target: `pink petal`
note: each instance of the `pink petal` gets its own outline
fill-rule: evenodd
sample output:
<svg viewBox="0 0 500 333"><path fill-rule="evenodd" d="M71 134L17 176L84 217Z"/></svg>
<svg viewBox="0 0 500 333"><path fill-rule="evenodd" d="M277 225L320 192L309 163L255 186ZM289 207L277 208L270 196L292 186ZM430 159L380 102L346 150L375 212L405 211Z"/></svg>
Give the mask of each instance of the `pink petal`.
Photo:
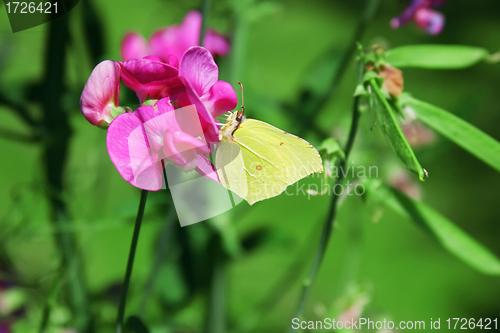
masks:
<svg viewBox="0 0 500 333"><path fill-rule="evenodd" d="M423 30L430 34L434 35L439 34L442 30L444 26L445 18L443 14L439 12L433 10L429 8L424 7L419 9L415 12L414 19L415 23Z"/></svg>
<svg viewBox="0 0 500 333"><path fill-rule="evenodd" d="M161 62L149 59L131 59L122 64L122 68L121 77L125 85L135 91L139 99L141 104L148 98L156 99L181 92L184 89L177 75L178 71L176 68Z"/></svg>
<svg viewBox="0 0 500 333"><path fill-rule="evenodd" d="M199 114L196 108L192 103L190 105L180 108L175 109L175 120L178 127L181 131L186 133L193 137L197 138L201 138L202 142L206 142L204 133Z"/></svg>
<svg viewBox="0 0 500 333"><path fill-rule="evenodd" d="M196 92L192 89L191 83L184 78L180 77L185 86L185 91L191 103L193 104L197 111L203 131L205 135L205 140L208 142L219 142L219 129L212 114L206 108Z"/></svg>
<svg viewBox="0 0 500 333"><path fill-rule="evenodd" d="M198 96L202 96L207 93L210 88L217 82L219 73L218 72L218 68L209 51L202 47L195 46L188 49L181 59L179 67L179 76L183 77L190 82L191 86L198 95Z"/></svg>
<svg viewBox="0 0 500 333"><path fill-rule="evenodd" d="M153 154L158 155L159 160L164 158L163 149L163 145L164 133L167 131L176 131L180 130L179 126L175 118L175 114L173 106L169 102L168 97L160 100L153 106L143 106L137 109L134 113L138 119L142 122L148 141L149 146Z"/></svg>
<svg viewBox="0 0 500 333"><path fill-rule="evenodd" d="M183 21L180 25L174 25L158 31L150 38L150 44L153 54L157 56L167 63L168 60L168 56L172 54L178 59L180 59L186 50L191 46L198 45L200 36L202 15L196 11L192 11L187 13Z"/></svg>
<svg viewBox="0 0 500 333"><path fill-rule="evenodd" d="M221 184L221 183L218 176L214 166L213 165L210 161L208 157L204 155L198 155L198 164L195 170L201 175L206 178L209 179L213 180L218 183Z"/></svg>
<svg viewBox="0 0 500 333"><path fill-rule="evenodd" d="M161 160L153 154L150 148L146 132L142 122L134 113L125 113L116 117L110 125L107 134L107 149L111 160L122 177L133 186L147 190L156 191L162 188L162 167Z"/></svg>
<svg viewBox="0 0 500 333"><path fill-rule="evenodd" d="M144 38L140 35L134 32L129 32L131 33L126 34L123 40L121 47L121 56L124 62L131 59L140 59L152 53L151 52L148 44Z"/></svg>
<svg viewBox="0 0 500 333"><path fill-rule="evenodd" d="M94 125L107 125L112 119L111 112L112 108L119 105L120 81L120 74L121 68L120 63L109 60L105 60L97 65L92 72L83 90L80 100L80 107L83 114L88 121Z"/></svg>
<svg viewBox="0 0 500 333"><path fill-rule="evenodd" d="M199 45L199 41L201 32L202 22L202 16L200 12L194 10L187 13L179 27L179 32L178 39L182 41L185 48L182 53L178 55L174 54L179 60L182 55L188 48L192 46Z"/></svg>
<svg viewBox="0 0 500 333"><path fill-rule="evenodd" d="M185 171L193 170L197 163L198 154L209 154L210 150L203 142L181 131L166 131L164 135L164 146L163 146L165 157L173 162L176 166L182 166Z"/></svg>
<svg viewBox="0 0 500 333"><path fill-rule="evenodd" d="M224 81L219 81L211 87L208 93L201 98L205 106L210 113L215 117L217 117L227 112L235 109L238 101L237 96L232 86L228 83Z"/></svg>
<svg viewBox="0 0 500 333"><path fill-rule="evenodd" d="M178 68L179 66L179 61L177 57L172 54L171 53L168 57L167 62L165 62L173 67Z"/></svg>
<svg viewBox="0 0 500 333"><path fill-rule="evenodd" d="M203 46L214 55L226 56L230 50L230 45L228 41L221 35L210 29L208 29L204 38Z"/></svg>
<svg viewBox="0 0 500 333"><path fill-rule="evenodd" d="M144 56L143 59L154 60L152 61L162 62L162 61L159 57L152 55L147 55L149 56ZM176 67L174 66L173 66L171 67Z"/></svg>

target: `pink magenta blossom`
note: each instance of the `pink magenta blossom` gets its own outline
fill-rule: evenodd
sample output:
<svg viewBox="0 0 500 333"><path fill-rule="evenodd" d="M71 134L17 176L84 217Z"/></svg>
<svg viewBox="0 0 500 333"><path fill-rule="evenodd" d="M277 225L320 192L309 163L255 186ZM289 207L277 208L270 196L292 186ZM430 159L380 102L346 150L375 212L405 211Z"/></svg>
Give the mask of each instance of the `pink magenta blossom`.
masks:
<svg viewBox="0 0 500 333"><path fill-rule="evenodd" d="M137 187L148 190L158 190L162 188L164 162L172 163L184 171L195 170L205 177L217 181L218 177L207 156L210 152L210 144L219 141L219 125L214 118L235 108L237 104L237 95L229 83L218 80L218 68L210 52L203 47L195 46L187 50L177 64L177 58L169 57L170 63L165 63L155 56L147 56L141 59L132 59L121 63L106 61L98 65L92 73L82 95L81 104L83 113L91 123L100 124L101 120L108 124L107 145L109 155L120 175L128 182ZM118 106L120 77L126 86L135 91L142 105L134 112L111 112Z"/></svg>
<svg viewBox="0 0 500 333"><path fill-rule="evenodd" d="M149 56L142 59L131 59L122 64L121 78L126 86L135 91L141 104L147 99L157 99L179 93L185 89L178 77L178 69L168 64L162 62L156 57Z"/></svg>
<svg viewBox="0 0 500 333"><path fill-rule="evenodd" d="M180 25L173 25L163 29L159 30L152 35L148 42L141 36L134 32L128 33L124 38L121 48L121 56L124 61L132 59L139 59L149 55L153 55L165 62L172 63L174 58L180 59L185 52L189 47L198 45L201 33L202 15L196 11L191 11L186 14L184 19ZM208 29L204 39L203 46L214 55L219 55L224 56L228 54L230 49L229 43L223 37L212 30Z"/></svg>
<svg viewBox="0 0 500 333"><path fill-rule="evenodd" d="M97 65L92 72L83 90L80 100L80 107L84 116L92 125L107 126L113 118L111 113L114 108L118 107L119 103L121 65L117 62L109 60L105 60Z"/></svg>
<svg viewBox="0 0 500 333"><path fill-rule="evenodd" d="M163 163L167 160L186 171L194 169L207 178L217 180L214 170L207 157L211 151L205 141L197 110L192 106L176 109L171 104L169 98L163 98L154 105L146 105L139 108L133 113L125 113L117 116L108 128L107 139L107 145L109 156L120 174L125 180L134 186L147 190L155 191L162 188L162 178Z"/></svg>
<svg viewBox="0 0 500 333"><path fill-rule="evenodd" d="M412 0L410 5L406 8L400 16L392 19L391 24L392 28L397 28L413 20L419 28L430 34L435 35L440 33L444 26L445 18L443 14L430 8L433 7L438 7L447 1L445 0Z"/></svg>

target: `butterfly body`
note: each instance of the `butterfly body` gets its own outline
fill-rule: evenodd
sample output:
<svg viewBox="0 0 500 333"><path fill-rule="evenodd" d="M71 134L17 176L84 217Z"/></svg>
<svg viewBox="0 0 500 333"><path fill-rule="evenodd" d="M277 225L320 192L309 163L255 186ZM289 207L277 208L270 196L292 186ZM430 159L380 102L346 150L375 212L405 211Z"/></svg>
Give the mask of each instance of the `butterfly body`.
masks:
<svg viewBox="0 0 500 333"><path fill-rule="evenodd" d="M225 187L248 201L250 205L258 201L279 195L290 185L310 174L323 171L322 159L316 149L306 141L266 123L253 119L241 120L241 113L235 112L229 116L227 121L220 131L220 137L215 160L215 164L220 181Z"/></svg>

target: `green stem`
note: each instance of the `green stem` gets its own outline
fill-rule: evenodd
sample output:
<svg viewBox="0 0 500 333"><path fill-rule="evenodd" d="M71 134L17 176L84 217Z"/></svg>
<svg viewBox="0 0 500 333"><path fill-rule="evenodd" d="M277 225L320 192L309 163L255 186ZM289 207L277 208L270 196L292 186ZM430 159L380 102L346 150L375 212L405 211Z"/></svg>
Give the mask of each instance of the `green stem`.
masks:
<svg viewBox="0 0 500 333"><path fill-rule="evenodd" d="M64 177L72 133L70 122L70 113L64 107L64 98L67 91L65 84L65 68L67 57L66 50L70 41L69 28L69 15L64 15L51 21L48 28L48 36L46 50L44 72L41 95L42 117L40 121L40 128L43 132L43 149L42 154L48 192L47 194L50 204L56 239L62 255L62 265L67 271L67 278L68 296L73 313L76 318L74 324L79 332L88 332L91 328L91 319L87 292L84 277L83 264L75 235L67 231L72 222L69 213L65 198Z"/></svg>
<svg viewBox="0 0 500 333"><path fill-rule="evenodd" d="M222 248L222 240L217 236L215 247L214 260L209 295L209 304L207 326L207 333L225 333L225 309L226 287L226 258Z"/></svg>
<svg viewBox="0 0 500 333"><path fill-rule="evenodd" d="M316 113L316 117L321 112L328 101L329 100L334 97L338 89L338 86L341 81L356 50L356 43L361 41L366 29L378 6L379 0L367 0L354 34L348 47L342 55L340 62L327 90L326 93L312 100L309 100L311 94L302 94L303 98L299 101L297 110L298 114L303 114L303 120L299 124L298 134L301 135L303 130L311 128L314 120L313 113Z"/></svg>
<svg viewBox="0 0 500 333"><path fill-rule="evenodd" d="M136 219L131 245L127 266L120 299L117 322L116 333L123 333L123 325L125 313L126 303L127 296L130 283L135 256L137 246L144 213L148 192L147 190L142 190L141 195L140 202Z"/></svg>
<svg viewBox="0 0 500 333"><path fill-rule="evenodd" d="M202 24L200 36L200 40L199 45L203 46L203 42L208 28L208 18L210 7L210 0L203 0L202 5Z"/></svg>
<svg viewBox="0 0 500 333"><path fill-rule="evenodd" d="M325 254L327 246L333 230L333 226L335 219L338 200L340 196L333 190L329 211L326 219L325 220L318 248L308 277L305 282L296 312L294 318L301 318L307 300ZM354 100L351 127L349 133L348 140L345 149L345 159L340 163L339 167L341 171L345 168L348 158L352 149L359 125L359 120L360 116L359 109L359 101L360 97L356 96ZM362 82L363 70L364 65L362 60L359 61L358 85ZM338 184L342 185L345 176L343 172L341 172L334 187ZM290 328L290 332L294 331Z"/></svg>
<svg viewBox="0 0 500 333"><path fill-rule="evenodd" d="M154 264L148 277L145 285L143 289L142 298L140 303L139 312L139 316L142 317L147 309L148 304L151 296L161 268L164 261L167 255L168 251L171 247L171 239L173 230L172 230L177 220L176 217L175 212L169 204L167 207L168 211L168 216L164 226L164 228L159 239L156 251L155 257ZM165 181L166 181L166 176L164 177Z"/></svg>

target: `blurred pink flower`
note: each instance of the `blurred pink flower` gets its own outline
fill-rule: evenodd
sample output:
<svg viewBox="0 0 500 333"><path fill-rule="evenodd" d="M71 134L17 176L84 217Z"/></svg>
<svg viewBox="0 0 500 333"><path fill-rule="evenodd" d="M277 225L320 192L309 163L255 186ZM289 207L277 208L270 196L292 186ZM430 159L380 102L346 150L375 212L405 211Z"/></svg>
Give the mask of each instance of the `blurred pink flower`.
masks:
<svg viewBox="0 0 500 333"><path fill-rule="evenodd" d="M211 152L204 138L204 135L196 108L192 106L176 109L172 106L169 98L163 98L153 106L148 105L139 107L134 113L125 113L117 116L109 126L107 136L107 145L109 156L120 174L125 180L134 186L147 190L155 191L162 188L162 180L163 160L166 159L186 171L195 169L205 177L218 181L213 168L206 155Z"/></svg>
<svg viewBox="0 0 500 333"><path fill-rule="evenodd" d="M178 93L185 89L178 77L178 69L168 64L162 62L156 57L149 56L141 59L132 59L127 61L122 64L121 78L126 86L135 91L141 104L147 99L158 99Z"/></svg>
<svg viewBox="0 0 500 333"><path fill-rule="evenodd" d="M409 176L407 171L403 169L397 169L392 172L389 178L389 183L395 188L399 190L407 195L412 198L418 200L422 198L422 193L421 188L419 184L415 182L413 178Z"/></svg>
<svg viewBox="0 0 500 333"><path fill-rule="evenodd" d="M401 127L404 134L410 145L414 148L430 144L434 142L436 137L435 133L417 120L411 120L404 123Z"/></svg>
<svg viewBox="0 0 500 333"><path fill-rule="evenodd" d="M121 55L124 61L132 59L142 58L145 56L152 55L156 56L165 62L171 63L175 62L173 58L180 59L184 53L189 47L199 45L202 21L202 15L196 11L191 11L186 14L184 19L180 25L173 25L159 30L152 35L148 42L141 36L134 32L128 33L124 38L121 48ZM208 29L204 39L203 46L214 55L219 55L224 56L228 54L230 49L230 44L223 37L212 30Z"/></svg>
<svg viewBox="0 0 500 333"><path fill-rule="evenodd" d="M445 18L443 14L430 8L438 7L446 2L448 0L412 0L410 5L405 9L401 15L391 20L391 25L393 28L397 28L407 23L412 20L416 23L419 28L430 34L435 35L440 33L444 26Z"/></svg>
<svg viewBox="0 0 500 333"><path fill-rule="evenodd" d="M121 65L117 62L109 60L105 60L97 65L92 72L82 92L80 100L80 107L84 116L92 125L107 126L113 118L111 113L112 109L119 105L120 79Z"/></svg>

